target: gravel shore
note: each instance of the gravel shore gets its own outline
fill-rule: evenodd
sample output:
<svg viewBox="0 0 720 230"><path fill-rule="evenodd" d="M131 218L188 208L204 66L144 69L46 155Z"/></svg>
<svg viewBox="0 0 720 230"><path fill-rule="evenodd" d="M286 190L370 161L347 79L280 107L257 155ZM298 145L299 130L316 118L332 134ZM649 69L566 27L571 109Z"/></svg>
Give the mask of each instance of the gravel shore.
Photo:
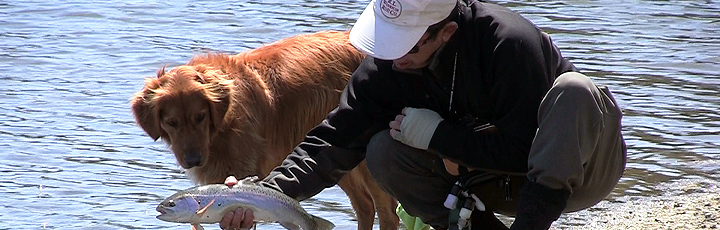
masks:
<svg viewBox="0 0 720 230"><path fill-rule="evenodd" d="M720 183L711 180L699 179L697 180L684 180L658 185L665 193L661 195L644 197L628 196L610 201L606 200L588 209L579 212L564 214L550 229L618 229L629 230L662 229L720 229Z"/></svg>
<svg viewBox="0 0 720 230"><path fill-rule="evenodd" d="M615 230L669 230L720 229L720 182L707 179L688 179L655 185L655 188L664 193L654 196L628 195L613 199L607 199L590 208L576 212L564 214L551 226L551 230L569 229L594 230L606 229ZM513 219L499 214L499 218L508 226L512 224Z"/></svg>

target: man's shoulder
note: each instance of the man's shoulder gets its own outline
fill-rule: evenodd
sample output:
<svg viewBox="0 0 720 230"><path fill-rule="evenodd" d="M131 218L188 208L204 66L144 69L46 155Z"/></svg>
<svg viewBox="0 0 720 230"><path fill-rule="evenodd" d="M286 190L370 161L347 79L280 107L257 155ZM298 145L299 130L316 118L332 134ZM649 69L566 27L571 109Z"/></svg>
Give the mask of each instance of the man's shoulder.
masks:
<svg viewBox="0 0 720 230"><path fill-rule="evenodd" d="M361 78L366 79L364 78L374 77L380 74L386 74L392 71L392 61L388 60L383 60L374 58L370 56L367 56L354 72L353 78Z"/></svg>
<svg viewBox="0 0 720 230"><path fill-rule="evenodd" d="M368 56L363 61L354 72L350 80L350 84L355 88L362 87L375 87L383 85L388 83L394 79L396 74L392 67L393 64L392 61L378 59Z"/></svg>
<svg viewBox="0 0 720 230"><path fill-rule="evenodd" d="M475 0L467 0L468 3L465 4L465 6L470 8L474 10L472 11L488 14L502 14L504 13L517 14L517 13L509 8L499 4Z"/></svg>
<svg viewBox="0 0 720 230"><path fill-rule="evenodd" d="M507 7L500 5L496 3L493 3L481 1L476 1L470 0L468 5L471 7L482 10L482 11L493 12L514 12Z"/></svg>
<svg viewBox="0 0 720 230"><path fill-rule="evenodd" d="M496 30L500 32L512 33L521 32L537 32L538 28L529 20L518 13L504 6L492 3L484 2L476 2L468 6L470 15L465 17L470 25L476 27Z"/></svg>
<svg viewBox="0 0 720 230"><path fill-rule="evenodd" d="M462 30L466 45L476 47L480 50L491 52L499 45L506 45L510 47L521 47L516 45L525 43L528 41L537 41L541 40L541 30L533 23L519 14L504 6L496 4L484 2L475 2L463 9L463 20L459 23Z"/></svg>

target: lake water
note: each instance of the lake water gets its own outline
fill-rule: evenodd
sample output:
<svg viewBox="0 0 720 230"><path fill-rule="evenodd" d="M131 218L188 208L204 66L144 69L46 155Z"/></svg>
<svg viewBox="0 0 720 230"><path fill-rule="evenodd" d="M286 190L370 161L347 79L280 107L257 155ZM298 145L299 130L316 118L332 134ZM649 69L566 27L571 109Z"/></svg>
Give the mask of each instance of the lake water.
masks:
<svg viewBox="0 0 720 230"><path fill-rule="evenodd" d="M0 229L189 229L188 225L163 222L155 219L157 203L175 191L192 186L163 143L152 141L133 121L128 98L143 87L143 79L154 75L163 65L173 66L183 64L194 55L212 51L237 53L292 35L329 29L348 30L369 1L333 1L329 0L273 1L21 1L0 1ZM523 14L549 33L567 58L597 82L609 86L624 109L624 132L628 146L627 172L608 200L656 195L669 192L656 184L684 179L720 181L720 2L713 0L697 1L681 0L659 1L640 0L618 1L609 0L589 1L570 0L566 1L501 1L497 2ZM303 204L309 211L331 220L341 229L356 229L352 210L343 192L335 186ZM553 226L566 227L570 221L562 218ZM282 229L278 224L259 226L263 229ZM217 225L207 225L207 229L218 229Z"/></svg>

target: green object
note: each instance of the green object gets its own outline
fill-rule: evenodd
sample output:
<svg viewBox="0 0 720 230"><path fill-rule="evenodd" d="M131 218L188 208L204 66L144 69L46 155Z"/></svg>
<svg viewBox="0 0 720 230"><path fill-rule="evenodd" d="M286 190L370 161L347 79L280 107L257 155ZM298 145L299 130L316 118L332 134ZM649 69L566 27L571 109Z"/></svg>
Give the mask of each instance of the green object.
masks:
<svg viewBox="0 0 720 230"><path fill-rule="evenodd" d="M413 216L409 214L403 209L402 204L399 204L396 210L396 213L408 230L428 230L430 229L430 225L423 223L421 219L417 217Z"/></svg>

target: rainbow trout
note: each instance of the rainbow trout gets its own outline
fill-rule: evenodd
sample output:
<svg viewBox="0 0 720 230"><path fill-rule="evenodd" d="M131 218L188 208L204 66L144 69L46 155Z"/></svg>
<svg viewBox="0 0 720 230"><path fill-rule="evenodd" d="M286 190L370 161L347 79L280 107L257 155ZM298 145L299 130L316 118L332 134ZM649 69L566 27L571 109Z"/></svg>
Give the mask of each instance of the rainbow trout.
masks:
<svg viewBox="0 0 720 230"><path fill-rule="evenodd" d="M335 228L334 224L325 219L309 214L300 206L299 202L280 192L269 188L263 187L253 182L254 179L244 179L231 188L223 184L214 184L195 187L180 191L169 197L159 204L156 209L161 214L157 218L164 221L184 223L191 223L193 229L203 229L200 223L218 223L226 212L234 210L239 207L253 210L255 221L272 222L277 222L287 229L296 230L327 230Z"/></svg>

